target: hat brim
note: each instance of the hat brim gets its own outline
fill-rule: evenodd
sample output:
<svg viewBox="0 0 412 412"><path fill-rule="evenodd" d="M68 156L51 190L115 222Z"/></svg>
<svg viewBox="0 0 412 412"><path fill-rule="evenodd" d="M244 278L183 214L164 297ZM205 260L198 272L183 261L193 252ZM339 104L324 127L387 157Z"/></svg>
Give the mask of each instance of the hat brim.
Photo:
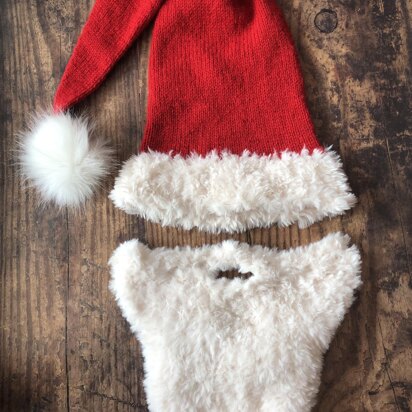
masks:
<svg viewBox="0 0 412 412"><path fill-rule="evenodd" d="M210 232L236 232L258 227L267 227L275 224L285 226L296 223L302 228L324 218L342 214L356 203L356 198L351 192L339 156L333 151L316 149L311 153L307 150L297 153L287 151L280 154L266 155L261 156L245 152L240 155L212 152L205 156L194 154L188 157L156 152L145 152L131 158L123 165L110 196L117 207L130 214L136 214L163 225L179 226L185 229L197 228Z"/></svg>

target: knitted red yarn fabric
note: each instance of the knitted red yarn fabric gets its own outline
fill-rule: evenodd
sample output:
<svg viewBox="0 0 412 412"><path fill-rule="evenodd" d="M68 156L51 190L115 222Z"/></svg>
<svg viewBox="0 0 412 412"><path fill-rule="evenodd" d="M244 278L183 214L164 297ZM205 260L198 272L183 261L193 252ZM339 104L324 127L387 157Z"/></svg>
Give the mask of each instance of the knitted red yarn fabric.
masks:
<svg viewBox="0 0 412 412"><path fill-rule="evenodd" d="M259 154L269 154L286 150L299 152L305 147L310 151L319 147L305 103L303 83L296 54L291 37L280 11L273 0L236 1L196 0L169 0L164 2L157 15L154 24L149 69L149 95L146 127L141 149L185 155L193 152L204 155L214 150L240 154L245 150ZM158 10L161 1L116 2L108 8L105 1L97 2L56 94L55 105L57 109L66 108L82 98L98 85L117 59Z"/></svg>
<svg viewBox="0 0 412 412"><path fill-rule="evenodd" d="M55 95L53 108L56 112L63 111L80 101L97 88L113 66L134 40L138 36L151 20L163 0L132 0L123 0L119 1L111 0L97 0L83 30L61 80Z"/></svg>
<svg viewBox="0 0 412 412"><path fill-rule="evenodd" d="M172 150L186 156L192 151L203 155L213 150L221 151L228 150L232 153L240 154L246 149L253 153L269 154L287 149L299 152L305 147L311 150L319 146L315 137L312 124L305 104L303 84L295 51L289 32L278 8L273 0L239 1L193 0L166 1L158 15L154 26L149 73L149 93L147 125L142 145L143 150L151 149L166 153Z"/></svg>

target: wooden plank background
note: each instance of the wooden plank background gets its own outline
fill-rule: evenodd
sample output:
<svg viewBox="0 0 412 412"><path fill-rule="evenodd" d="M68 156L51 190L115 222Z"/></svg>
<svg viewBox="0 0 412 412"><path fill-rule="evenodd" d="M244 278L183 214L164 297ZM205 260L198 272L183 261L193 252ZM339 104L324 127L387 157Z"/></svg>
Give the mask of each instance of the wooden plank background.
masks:
<svg viewBox="0 0 412 412"><path fill-rule="evenodd" d="M224 237L160 227L116 210L106 196L114 179L109 179L97 198L80 213L39 208L34 193L21 187L13 161L16 133L27 124L31 112L50 106L53 94L75 42L92 6L92 0L0 0L0 125L1 135L0 182L1 297L0 302L0 411L147 411L142 379L142 359L140 349L108 290L109 275L107 262L112 252L121 241L138 237L152 246L185 244L196 245L220 241ZM412 2L405 0L278 0L289 23L301 57L309 104L320 140L340 152L352 186L359 199L357 207L344 216L299 231L295 226L284 229L255 230L233 237L251 243L287 248L319 239L327 233L339 230L349 233L363 254L363 288L339 330L326 356L316 411L411 411L412 372L411 187L412 183L411 148L412 122L411 110ZM145 120L147 64L150 38L149 29L118 64L102 87L80 106L96 119L98 133L116 146L118 158L124 160L137 150Z"/></svg>

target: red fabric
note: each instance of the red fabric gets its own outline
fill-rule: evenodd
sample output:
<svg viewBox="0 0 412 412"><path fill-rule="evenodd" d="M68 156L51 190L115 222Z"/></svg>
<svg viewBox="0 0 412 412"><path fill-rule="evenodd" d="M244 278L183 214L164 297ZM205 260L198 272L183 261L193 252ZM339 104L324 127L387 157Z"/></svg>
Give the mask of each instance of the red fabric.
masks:
<svg viewBox="0 0 412 412"><path fill-rule="evenodd" d="M56 97L56 108L66 108L79 100L95 88L122 53L157 11L153 32L149 66L149 94L146 126L141 149L186 155L193 152L203 155L213 150L220 152L224 150L240 155L245 149L260 154L267 154L289 150L299 152L305 147L311 151L319 146L305 102L303 81L292 39L279 9L272 0L180 0L154 1L98 0L65 73Z"/></svg>
<svg viewBox="0 0 412 412"><path fill-rule="evenodd" d="M77 103L97 88L104 79L112 67L151 20L160 7L162 0L97 0L87 21L64 73L56 93L53 107L56 112L64 110Z"/></svg>

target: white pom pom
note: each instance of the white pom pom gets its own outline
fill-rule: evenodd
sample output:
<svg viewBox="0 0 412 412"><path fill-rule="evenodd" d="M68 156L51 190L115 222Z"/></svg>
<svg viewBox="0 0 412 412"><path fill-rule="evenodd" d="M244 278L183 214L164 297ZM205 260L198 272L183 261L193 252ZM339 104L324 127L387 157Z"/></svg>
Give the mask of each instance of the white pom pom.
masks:
<svg viewBox="0 0 412 412"><path fill-rule="evenodd" d="M34 121L31 129L22 135L19 154L21 169L24 177L30 184L38 189L44 202L53 202L61 207L68 206L77 207L84 203L93 193L103 178L110 170L112 164L110 159L111 151L102 141L90 142L87 120L80 118L75 118L65 113L42 115Z"/></svg>

